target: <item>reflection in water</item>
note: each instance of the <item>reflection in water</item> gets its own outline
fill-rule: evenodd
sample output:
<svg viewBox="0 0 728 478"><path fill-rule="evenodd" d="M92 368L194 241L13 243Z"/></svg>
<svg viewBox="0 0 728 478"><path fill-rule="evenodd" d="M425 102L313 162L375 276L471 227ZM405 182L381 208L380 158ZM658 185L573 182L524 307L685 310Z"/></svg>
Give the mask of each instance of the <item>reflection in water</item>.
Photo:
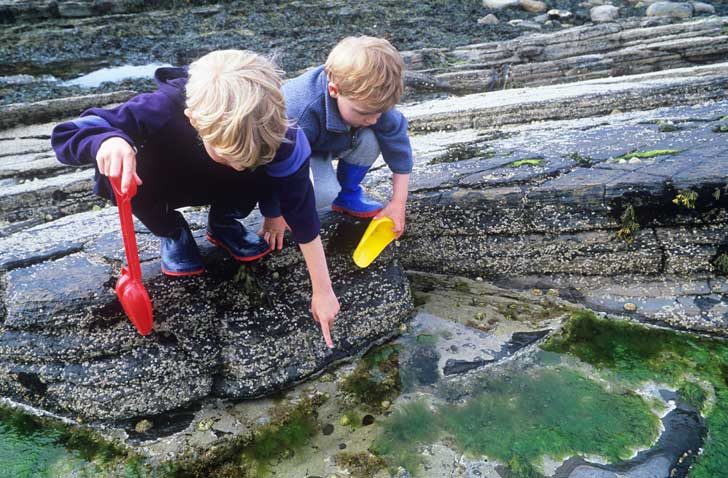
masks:
<svg viewBox="0 0 728 478"><path fill-rule="evenodd" d="M96 87L105 82L114 82L127 79L151 77L157 68L172 66L168 64L155 63L146 65L128 65L117 67L105 68L89 73L77 78L61 83L66 86Z"/></svg>

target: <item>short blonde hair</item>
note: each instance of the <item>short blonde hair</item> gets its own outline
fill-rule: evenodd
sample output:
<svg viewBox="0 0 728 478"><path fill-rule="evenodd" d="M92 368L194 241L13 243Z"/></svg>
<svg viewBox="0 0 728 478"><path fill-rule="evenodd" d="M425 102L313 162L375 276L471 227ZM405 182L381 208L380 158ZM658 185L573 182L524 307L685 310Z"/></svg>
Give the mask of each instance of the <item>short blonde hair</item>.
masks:
<svg viewBox="0 0 728 478"><path fill-rule="evenodd" d="M403 73L404 63L398 51L385 39L366 36L348 37L339 42L331 51L325 64L325 68L329 81L336 83L341 95L362 102L378 111L384 111L390 109L399 101L404 89Z"/></svg>
<svg viewBox="0 0 728 478"><path fill-rule="evenodd" d="M255 53L239 50L221 50L206 54L189 66L189 77L186 89L186 104L192 125L206 143L214 148L216 153L230 160L230 164L245 168L253 168L271 161L284 138L288 126L284 98L281 92L281 74L271 61Z"/></svg>

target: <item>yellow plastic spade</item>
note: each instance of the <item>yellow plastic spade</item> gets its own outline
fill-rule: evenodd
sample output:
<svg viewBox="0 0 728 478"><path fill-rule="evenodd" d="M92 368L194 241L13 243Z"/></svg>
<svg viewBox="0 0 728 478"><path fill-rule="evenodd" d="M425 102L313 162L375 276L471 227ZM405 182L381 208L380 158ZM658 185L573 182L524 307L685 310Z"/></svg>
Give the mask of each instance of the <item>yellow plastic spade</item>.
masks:
<svg viewBox="0 0 728 478"><path fill-rule="evenodd" d="M353 255L353 259L357 266L364 268L371 264L385 248L397 235L393 232L394 223L392 219L388 217L381 218L372 220L363 235Z"/></svg>

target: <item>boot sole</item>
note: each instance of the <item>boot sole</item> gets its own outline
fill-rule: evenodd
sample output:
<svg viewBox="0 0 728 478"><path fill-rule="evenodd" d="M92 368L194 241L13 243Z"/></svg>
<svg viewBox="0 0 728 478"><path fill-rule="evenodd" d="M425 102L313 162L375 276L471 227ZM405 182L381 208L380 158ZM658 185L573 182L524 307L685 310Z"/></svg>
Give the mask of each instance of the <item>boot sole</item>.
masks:
<svg viewBox="0 0 728 478"><path fill-rule="evenodd" d="M214 245L223 249L234 258L237 262L249 262L257 260L263 257L272 251L269 249L257 255L253 256L248 256L242 257L235 254L226 246L221 242L215 239L207 233L206 237L208 241Z"/></svg>
<svg viewBox="0 0 728 478"><path fill-rule="evenodd" d="M187 272L177 272L169 271L162 267L161 270L164 275L174 277L179 277L194 276L202 274L205 270L204 267L198 270L191 271Z"/></svg>
<svg viewBox="0 0 728 478"><path fill-rule="evenodd" d="M357 212L346 209L336 205L331 204L332 210L343 214L358 218L371 218L377 215L382 209L377 210L369 212Z"/></svg>

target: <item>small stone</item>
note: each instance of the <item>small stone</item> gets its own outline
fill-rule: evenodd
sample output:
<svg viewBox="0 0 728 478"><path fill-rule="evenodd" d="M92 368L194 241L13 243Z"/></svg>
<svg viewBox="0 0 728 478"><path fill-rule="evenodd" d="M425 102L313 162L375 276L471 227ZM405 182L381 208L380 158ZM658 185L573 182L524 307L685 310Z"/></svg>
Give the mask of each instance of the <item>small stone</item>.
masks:
<svg viewBox="0 0 728 478"><path fill-rule="evenodd" d="M593 23L601 23L615 21L619 16L619 11L618 7L611 5L604 5L593 7L590 11L590 17Z"/></svg>
<svg viewBox="0 0 728 478"><path fill-rule="evenodd" d="M348 446L344 443L340 443L338 446L339 449L342 450L346 449L347 447Z"/></svg>
<svg viewBox="0 0 728 478"><path fill-rule="evenodd" d="M479 19L478 19L477 23L481 25L495 25L499 23L499 21L497 17L493 14L489 14Z"/></svg>
<svg viewBox="0 0 728 478"><path fill-rule="evenodd" d="M535 288L531 290L531 294L537 296L539 296L543 295L543 291L541 289L537 289Z"/></svg>
<svg viewBox="0 0 728 478"><path fill-rule="evenodd" d="M278 280L280 276L279 272L273 272L271 276L273 280Z"/></svg>
<svg viewBox="0 0 728 478"><path fill-rule="evenodd" d="M630 312L634 312L638 309L637 308L636 304L632 303L625 303L623 306L624 310Z"/></svg>
<svg viewBox="0 0 728 478"><path fill-rule="evenodd" d="M387 400L385 400L381 402L381 408L385 410L389 408L391 406L391 402Z"/></svg>
<svg viewBox="0 0 728 478"><path fill-rule="evenodd" d="M362 419L362 425L364 426L368 426L374 423L375 419L373 415L367 414Z"/></svg>
<svg viewBox="0 0 728 478"><path fill-rule="evenodd" d="M570 11L564 10L554 9L552 9L547 12L547 14L550 19L561 20L566 20L572 17L572 13Z"/></svg>
<svg viewBox="0 0 728 478"><path fill-rule="evenodd" d="M399 329L401 333L405 333L407 330L407 325L405 324L401 324L399 327Z"/></svg>
<svg viewBox="0 0 728 478"><path fill-rule="evenodd" d="M715 7L710 4L702 2L691 2L693 6L695 14L715 14L716 12Z"/></svg>
<svg viewBox="0 0 728 478"><path fill-rule="evenodd" d="M326 423L322 428L322 434L326 436L331 435L334 431L334 425L330 423Z"/></svg>
<svg viewBox="0 0 728 478"><path fill-rule="evenodd" d="M551 288L547 290L547 295L552 296L559 296L559 291L556 289Z"/></svg>
<svg viewBox="0 0 728 478"><path fill-rule="evenodd" d="M642 163L642 161L641 159L636 157L632 157L627 161L629 165L630 164L638 164Z"/></svg>
<svg viewBox="0 0 728 478"><path fill-rule="evenodd" d="M340 424L343 426L346 426L350 424L350 420L348 416L344 415L345 416L342 416L340 420Z"/></svg>
<svg viewBox="0 0 728 478"><path fill-rule="evenodd" d="M648 7L645 14L649 17L662 17L681 18L683 19L692 17L694 9L693 5L689 3L680 3L661 1L653 4Z"/></svg>
<svg viewBox="0 0 728 478"><path fill-rule="evenodd" d="M213 422L213 420L209 418L205 419L203 419L199 421L196 427L198 431L208 431L212 428Z"/></svg>
<svg viewBox="0 0 728 478"><path fill-rule="evenodd" d="M498 10L515 7L519 5L519 0L483 0L483 6L484 6L493 10Z"/></svg>
<svg viewBox="0 0 728 478"><path fill-rule="evenodd" d="M153 426L152 422L151 421L147 419L143 419L137 423L136 424L134 428L137 433L145 433L150 430Z"/></svg>
<svg viewBox="0 0 728 478"><path fill-rule="evenodd" d="M531 13L540 13L544 12L548 9L547 5L543 2L538 0L520 0L519 5L522 9Z"/></svg>

